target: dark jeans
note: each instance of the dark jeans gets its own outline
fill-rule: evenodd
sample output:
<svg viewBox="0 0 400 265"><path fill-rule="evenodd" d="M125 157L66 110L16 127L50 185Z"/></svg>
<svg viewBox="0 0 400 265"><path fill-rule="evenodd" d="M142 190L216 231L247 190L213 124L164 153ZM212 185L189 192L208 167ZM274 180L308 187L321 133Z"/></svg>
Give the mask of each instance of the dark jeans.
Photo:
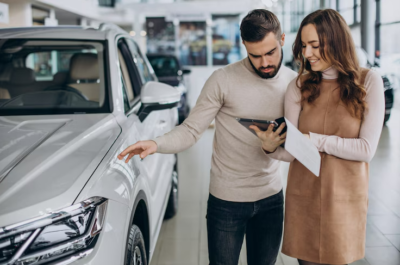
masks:
<svg viewBox="0 0 400 265"><path fill-rule="evenodd" d="M237 265L239 260L240 251L246 233L247 261L249 265L274 265L277 257L282 236L283 220L283 208L284 200L282 190L277 194L255 202L232 202L219 199L210 194L208 200L207 217L208 245L210 265Z"/></svg>

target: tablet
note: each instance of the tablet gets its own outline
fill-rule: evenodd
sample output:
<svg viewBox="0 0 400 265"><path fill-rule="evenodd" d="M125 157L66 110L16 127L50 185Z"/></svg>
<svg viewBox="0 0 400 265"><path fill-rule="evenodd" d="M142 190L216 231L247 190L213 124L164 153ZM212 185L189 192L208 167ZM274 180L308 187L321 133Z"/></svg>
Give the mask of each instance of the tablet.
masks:
<svg viewBox="0 0 400 265"><path fill-rule="evenodd" d="M257 136L257 135L254 130L250 129L249 126L253 125L257 126L260 130L265 131L269 128L268 127L271 123L275 125L275 128L274 126L273 131L276 131L281 124L281 123L285 122L284 116L273 121L264 120L248 119L240 118L236 118L237 121L245 127L252 133ZM286 132L287 128L286 124L285 126L282 130L280 135L281 135ZM284 147L285 142L280 146Z"/></svg>
<svg viewBox="0 0 400 265"><path fill-rule="evenodd" d="M251 119L240 118L236 118L237 121L245 127L251 132L255 135L257 136L257 135L254 130L253 130L249 128L252 124L253 125L257 126L260 130L265 131L267 130L269 125L274 123L275 127L274 129L277 128L278 124L276 121L261 120Z"/></svg>

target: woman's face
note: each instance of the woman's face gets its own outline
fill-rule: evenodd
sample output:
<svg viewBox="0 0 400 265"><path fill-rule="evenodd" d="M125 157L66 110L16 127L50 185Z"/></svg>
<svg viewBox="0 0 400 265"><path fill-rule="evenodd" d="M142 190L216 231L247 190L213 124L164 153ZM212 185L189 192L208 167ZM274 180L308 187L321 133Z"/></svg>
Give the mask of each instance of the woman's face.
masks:
<svg viewBox="0 0 400 265"><path fill-rule="evenodd" d="M308 24L302 28L301 36L302 46L302 51L303 55L309 62L311 66L312 71L323 71L330 67L332 64L324 60L321 56L319 50L319 45L320 45L318 36L316 28L313 24Z"/></svg>

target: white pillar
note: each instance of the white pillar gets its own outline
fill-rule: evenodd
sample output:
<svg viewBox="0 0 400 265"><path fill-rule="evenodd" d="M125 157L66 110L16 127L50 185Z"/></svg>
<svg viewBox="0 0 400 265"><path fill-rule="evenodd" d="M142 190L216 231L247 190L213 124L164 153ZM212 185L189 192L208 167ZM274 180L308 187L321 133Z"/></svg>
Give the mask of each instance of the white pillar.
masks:
<svg viewBox="0 0 400 265"><path fill-rule="evenodd" d="M375 44L375 29L376 13L376 9L375 0L362 0L361 3L361 45L363 49L367 52L370 62L374 62Z"/></svg>
<svg viewBox="0 0 400 265"><path fill-rule="evenodd" d="M27 27L32 26L32 14L31 1L29 0L1 0L1 2L9 5L9 23L5 24L6 23L0 23L0 28L9 27Z"/></svg>
<svg viewBox="0 0 400 265"><path fill-rule="evenodd" d="M50 9L50 16L49 18L45 18L45 26L57 26L58 24L58 20L57 20L55 15L55 11L54 9Z"/></svg>
<svg viewBox="0 0 400 265"><path fill-rule="evenodd" d="M208 14L206 22L206 38L207 56L207 66L212 66L213 62L213 51L212 32L212 19L211 14Z"/></svg>

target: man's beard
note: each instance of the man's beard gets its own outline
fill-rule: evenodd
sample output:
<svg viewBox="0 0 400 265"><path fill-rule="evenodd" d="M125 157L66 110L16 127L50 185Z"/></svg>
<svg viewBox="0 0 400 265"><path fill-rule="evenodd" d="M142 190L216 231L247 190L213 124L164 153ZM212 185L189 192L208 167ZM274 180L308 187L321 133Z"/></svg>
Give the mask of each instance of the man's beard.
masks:
<svg viewBox="0 0 400 265"><path fill-rule="evenodd" d="M269 79L275 77L281 67L283 58L283 52L281 52L281 58L279 63L278 66L273 65L271 66L265 67L261 67L258 69L255 68L251 61L249 57L248 58L250 63L252 67L256 73L258 75L262 78L265 79ZM261 71L263 69L274 69L274 71L267 73L265 73Z"/></svg>

